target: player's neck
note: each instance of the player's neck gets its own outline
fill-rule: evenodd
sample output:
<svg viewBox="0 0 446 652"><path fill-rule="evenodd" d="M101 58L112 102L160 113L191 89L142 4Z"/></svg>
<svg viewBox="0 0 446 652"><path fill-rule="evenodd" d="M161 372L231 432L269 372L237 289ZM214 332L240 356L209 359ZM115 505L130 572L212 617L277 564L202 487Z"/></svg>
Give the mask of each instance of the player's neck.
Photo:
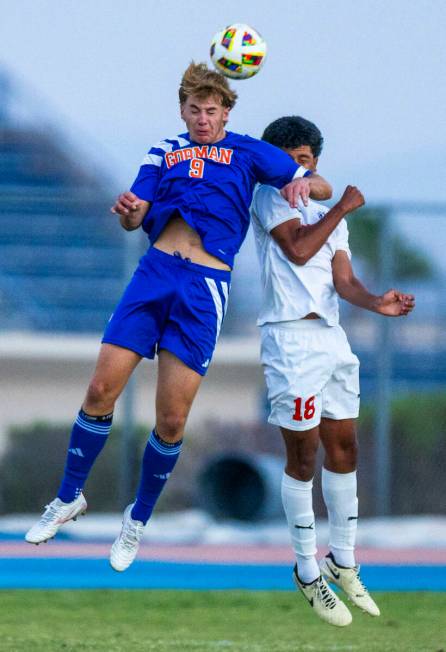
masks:
<svg viewBox="0 0 446 652"><path fill-rule="evenodd" d="M222 132L211 141L207 142L199 142L198 140L194 140L193 135L192 136L189 132L189 138L191 142L196 143L201 146L210 146L215 145L222 141L226 139L226 138L228 134L225 130Z"/></svg>

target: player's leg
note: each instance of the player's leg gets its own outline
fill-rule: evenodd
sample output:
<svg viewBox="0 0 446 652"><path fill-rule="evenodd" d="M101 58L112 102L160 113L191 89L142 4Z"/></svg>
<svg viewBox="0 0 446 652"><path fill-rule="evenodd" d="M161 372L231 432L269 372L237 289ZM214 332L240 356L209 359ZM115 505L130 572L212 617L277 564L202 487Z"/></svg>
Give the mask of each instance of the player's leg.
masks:
<svg viewBox="0 0 446 652"><path fill-rule="evenodd" d="M143 457L140 482L134 504L125 510L122 531L111 548L110 561L113 568L118 571L124 571L135 559L143 533L143 530L166 483L173 470L180 455L185 424L194 399L203 377L187 366L178 358L167 350L161 350L159 354L159 367L156 400L156 425L147 442Z"/></svg>
<svg viewBox="0 0 446 652"><path fill-rule="evenodd" d="M321 571L326 579L340 587L353 603L372 616L380 616L379 609L362 582L359 573L360 568L356 563L354 552L358 519L357 480L356 475L357 447L355 419L337 420L322 418L320 428L320 435L325 451L325 458L322 473L322 489L329 520L329 553L320 563Z"/></svg>
<svg viewBox="0 0 446 652"><path fill-rule="evenodd" d="M72 433L64 478L58 496L67 503L81 488L97 456L105 445L106 437L111 427L112 415L115 403L142 357L153 358L160 330L158 320L163 321L169 301L169 289L166 285L166 272L153 264L150 256L146 255L142 259L106 327L95 371Z"/></svg>
<svg viewBox="0 0 446 652"><path fill-rule="evenodd" d="M67 454L63 478L56 497L47 507L41 518L26 534L26 540L31 543L40 543L54 536L63 523L76 518L78 514L86 512L87 505L82 490L92 466L105 445L111 429L114 405L141 357L128 349L104 343L101 348L94 373L81 409L72 428Z"/></svg>
<svg viewBox="0 0 446 652"><path fill-rule="evenodd" d="M351 623L351 615L347 608L331 590L322 576L316 558L316 540L312 493L316 457L319 441L319 429L317 426L305 431L294 431L280 428L286 447L287 461L282 480L282 500L296 557L296 564L293 571L293 578L296 585L321 619L335 626L345 626Z"/></svg>
<svg viewBox="0 0 446 652"><path fill-rule="evenodd" d="M131 374L141 360L141 356L131 350L110 344L102 344L93 376L89 384L83 404L72 429L67 456L64 476L57 495L64 503L68 503L76 498L82 490L92 466L105 445L108 435L111 430L114 406L116 401L122 392Z"/></svg>
<svg viewBox="0 0 446 652"><path fill-rule="evenodd" d="M289 528L292 544L296 554L298 572L301 580L306 583L314 581L320 574L316 558L316 540L312 493L316 456L319 443L319 424L321 416L321 391L330 372L328 358L314 340L320 330L320 325L312 320L301 320L292 324L267 326L261 328L261 356L271 409L268 421L280 427L286 449L286 465L282 480L282 500Z"/></svg>
<svg viewBox="0 0 446 652"><path fill-rule="evenodd" d="M136 500L133 506L125 512L122 530L112 547L110 563L117 570L125 570L136 556L143 529L168 478L172 472L180 453L185 424L193 401L211 360L226 308L230 279L230 272L198 265L178 256L173 256L152 248L152 254L172 275L172 286L175 298L170 303L168 318L164 322L161 335L158 341L159 359L159 370L156 400L156 426L147 443L143 458L141 478Z"/></svg>
<svg viewBox="0 0 446 652"><path fill-rule="evenodd" d="M178 256L171 256L156 250L159 259L168 263L173 271L176 291L175 297L159 342L159 368L156 399L156 426L149 439L144 456L141 481L136 502L132 510L132 517L144 523L149 519L156 501L179 456L185 424L193 401L211 360L226 310L230 279L230 272L198 265Z"/></svg>
<svg viewBox="0 0 446 652"><path fill-rule="evenodd" d="M336 420L322 417L320 427L320 438L324 448L325 456L322 471L322 491L328 514L329 522L329 545L330 551L339 565L347 567L355 567L354 551L356 538L358 510L356 466L357 466L357 443L355 423L355 419L344 419Z"/></svg>
<svg viewBox="0 0 446 652"><path fill-rule="evenodd" d="M280 427L286 449L286 465L282 478L282 501L288 524L292 544L296 557L296 564L293 570L294 583L320 618L333 625L342 626L351 623L351 615L348 609L330 589L321 575L316 558L316 534L312 491L317 449L319 444L319 425L321 414L321 390L330 372L329 361L325 353L318 344L319 325L303 320L292 325L262 327L262 360L271 408L269 422Z"/></svg>
<svg viewBox="0 0 446 652"><path fill-rule="evenodd" d="M177 461L180 454L185 425L193 402L203 377L188 367L178 358L167 350L161 350L159 354L159 366L156 399L156 426L147 443L143 460L141 480L135 504L132 511L132 517L145 523L150 517L156 501L160 494Z"/></svg>
<svg viewBox="0 0 446 652"><path fill-rule="evenodd" d="M358 519L357 479L356 474L358 448L356 434L356 419L359 409L359 364L357 358L352 353L344 332L339 326L332 334L337 341L333 343L333 349L336 353L337 359L336 367L330 380L325 387L323 393L324 403L320 428L320 438L325 450L325 457L322 472L322 489L329 520L329 555L321 561L321 571L327 579L340 586L354 603L368 613L375 616L379 615L379 610L360 580L359 568L356 564L354 552Z"/></svg>
<svg viewBox="0 0 446 652"><path fill-rule="evenodd" d="M313 582L320 574L316 558L316 545L315 522L313 507L313 479L315 470L316 456L319 444L319 426L307 430L299 431L280 428L284 440L286 451L286 466L283 474L281 490L282 501L288 524L293 548L295 552L299 577L304 583Z"/></svg>

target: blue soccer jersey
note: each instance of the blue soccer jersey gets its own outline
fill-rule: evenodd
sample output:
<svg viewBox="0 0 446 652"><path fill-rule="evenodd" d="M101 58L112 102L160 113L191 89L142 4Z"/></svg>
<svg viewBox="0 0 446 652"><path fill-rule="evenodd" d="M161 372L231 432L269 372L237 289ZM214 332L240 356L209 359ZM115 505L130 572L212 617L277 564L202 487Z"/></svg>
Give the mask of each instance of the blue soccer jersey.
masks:
<svg viewBox="0 0 446 652"><path fill-rule="evenodd" d="M142 199L153 203L143 223L143 229L147 232L152 245L156 240L174 212L178 212L182 217L200 236L206 251L228 264L231 268L249 227L249 209L255 184L259 182L281 188L294 178L311 174L307 169L296 164L289 155L269 143L227 131L225 138L214 144L203 145L191 141L187 133L161 141L150 149L130 190Z"/></svg>

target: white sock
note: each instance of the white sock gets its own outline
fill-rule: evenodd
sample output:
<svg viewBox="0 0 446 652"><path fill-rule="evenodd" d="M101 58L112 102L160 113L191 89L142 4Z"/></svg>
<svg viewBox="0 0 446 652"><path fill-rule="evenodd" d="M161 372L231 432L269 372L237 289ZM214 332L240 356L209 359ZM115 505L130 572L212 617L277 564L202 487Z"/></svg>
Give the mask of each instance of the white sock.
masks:
<svg viewBox="0 0 446 652"><path fill-rule="evenodd" d="M312 492L313 480L306 482L297 480L284 473L282 479L282 500L297 561L298 575L302 582L309 583L319 577L320 571L315 557L316 553L316 545L315 522L313 509Z"/></svg>
<svg viewBox="0 0 446 652"><path fill-rule="evenodd" d="M347 567L355 567L354 551L356 538L358 511L357 486L356 471L344 474L331 472L322 468L322 488L323 496L327 509L329 521L329 548L337 564Z"/></svg>

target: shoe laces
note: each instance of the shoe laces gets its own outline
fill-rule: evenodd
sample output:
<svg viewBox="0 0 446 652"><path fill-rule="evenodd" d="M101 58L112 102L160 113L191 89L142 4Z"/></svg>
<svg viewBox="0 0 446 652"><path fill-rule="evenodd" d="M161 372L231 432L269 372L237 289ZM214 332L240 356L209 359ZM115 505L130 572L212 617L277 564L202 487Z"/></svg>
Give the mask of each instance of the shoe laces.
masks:
<svg viewBox="0 0 446 652"><path fill-rule="evenodd" d="M42 524L46 524L50 523L59 516L59 510L58 512L59 505L55 504L55 500L49 504L45 506L45 511L40 520Z"/></svg>
<svg viewBox="0 0 446 652"><path fill-rule="evenodd" d="M360 589L365 593L363 594L368 594L368 592L360 577L359 573L360 569L359 565L352 569L354 572L354 580L357 585L355 588L356 590Z"/></svg>
<svg viewBox="0 0 446 652"><path fill-rule="evenodd" d="M130 517L124 527L122 532L121 543L122 547L129 552L133 552L135 545L139 543L144 531L144 526L141 522L133 521Z"/></svg>
<svg viewBox="0 0 446 652"><path fill-rule="evenodd" d="M316 593L325 607L332 610L335 606L337 601L336 598L329 588L321 576L316 584Z"/></svg>

